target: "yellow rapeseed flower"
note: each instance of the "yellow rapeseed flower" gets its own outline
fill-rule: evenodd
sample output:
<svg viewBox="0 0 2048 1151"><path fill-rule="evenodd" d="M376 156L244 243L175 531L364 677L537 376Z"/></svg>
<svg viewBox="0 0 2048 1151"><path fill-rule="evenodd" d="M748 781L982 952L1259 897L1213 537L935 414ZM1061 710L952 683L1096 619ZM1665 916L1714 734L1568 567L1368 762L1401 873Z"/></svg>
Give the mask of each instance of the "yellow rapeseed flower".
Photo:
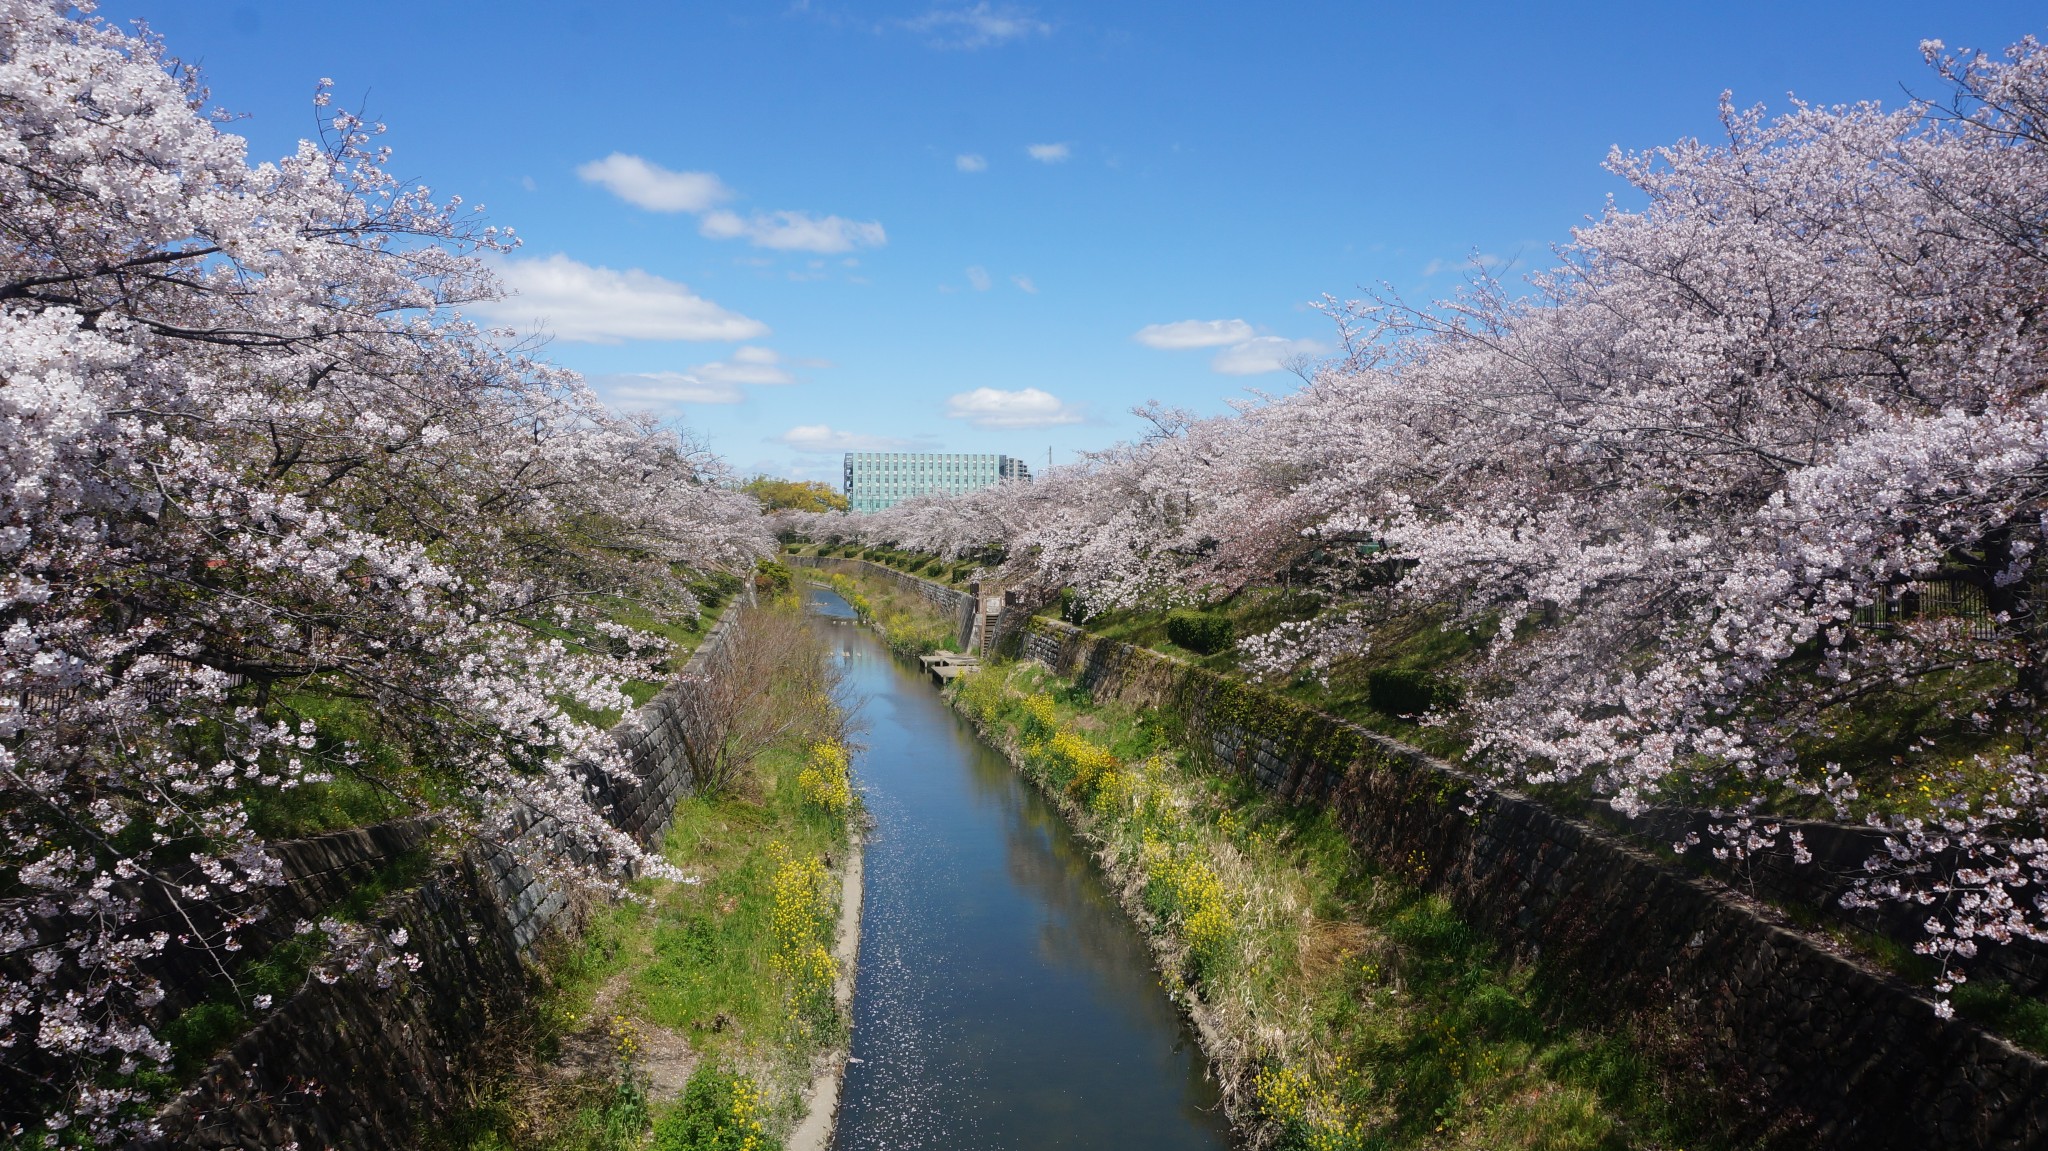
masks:
<svg viewBox="0 0 2048 1151"><path fill-rule="evenodd" d="M833 815L843 814L852 804L848 753L843 745L834 741L814 744L798 777L798 784L805 801Z"/></svg>

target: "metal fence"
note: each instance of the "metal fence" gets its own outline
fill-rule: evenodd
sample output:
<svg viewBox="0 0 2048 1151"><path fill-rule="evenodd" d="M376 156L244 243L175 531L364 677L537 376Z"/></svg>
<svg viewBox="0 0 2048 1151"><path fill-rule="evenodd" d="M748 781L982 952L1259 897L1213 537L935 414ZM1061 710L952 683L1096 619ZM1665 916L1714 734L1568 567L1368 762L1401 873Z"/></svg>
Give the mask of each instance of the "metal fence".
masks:
<svg viewBox="0 0 2048 1151"><path fill-rule="evenodd" d="M1874 629L1891 629L1905 623L1927 620L1961 620L1967 624L1969 637L1980 641L1999 638L2000 626L1981 589L1971 584L1952 580L1932 579L1911 581L1893 588L1892 594L1857 612L1857 624Z"/></svg>

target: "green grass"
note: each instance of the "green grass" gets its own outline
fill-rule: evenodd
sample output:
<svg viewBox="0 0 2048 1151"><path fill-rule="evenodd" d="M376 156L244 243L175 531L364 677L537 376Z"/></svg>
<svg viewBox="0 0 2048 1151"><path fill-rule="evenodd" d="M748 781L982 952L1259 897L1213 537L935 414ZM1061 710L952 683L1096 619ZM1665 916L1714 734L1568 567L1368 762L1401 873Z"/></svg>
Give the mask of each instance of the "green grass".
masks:
<svg viewBox="0 0 2048 1151"><path fill-rule="evenodd" d="M785 548L785 553L791 555L864 559L935 582L957 587L966 584L983 565L973 560L945 561L933 556L880 547L863 548L841 545L796 544Z"/></svg>
<svg viewBox="0 0 2048 1151"><path fill-rule="evenodd" d="M957 622L943 616L922 596L882 578L836 571L819 571L812 574L841 594L864 620L876 624L885 643L897 654L910 658L942 650L957 650Z"/></svg>
<svg viewBox="0 0 2048 1151"><path fill-rule="evenodd" d="M769 960L773 952L775 844L800 857L844 856L845 824L805 805L795 782L803 761L803 748L769 748L758 764L765 785L760 800L739 796L681 799L663 854L671 863L705 879L700 884L658 883L643 885L648 904L624 904L593 917L588 936L597 952L585 966L585 975L560 1003L571 1011L602 983L622 974L629 990L619 1001L639 1021L693 1034L704 1052L734 1058L760 1053L781 1040L784 999ZM714 1031L712 1026L722 1014L728 1022Z"/></svg>
<svg viewBox="0 0 2048 1151"><path fill-rule="evenodd" d="M314 721L319 736L313 759L329 771L332 779L289 789L251 788L245 801L253 832L266 840L285 840L363 826L433 810L455 800L458 782L435 771L433 757L408 746L401 735L390 730L372 702L334 691L316 680L270 698L269 705L284 722ZM740 577L719 573L691 578L685 584L705 609L694 617L674 616L620 596L599 596L592 601L597 613L610 621L668 640L674 647L662 665L663 680L630 680L622 687L635 706L646 704L683 666L744 586ZM621 718L621 713L594 711L564 699L563 708L578 719L609 728ZM578 643L601 643L593 630L568 631L535 623L538 632Z"/></svg>
<svg viewBox="0 0 2048 1151"><path fill-rule="evenodd" d="M1959 1015L1981 1025L2038 1054L2048 1055L2048 1005L2037 999L2022 996L2004 984L1991 981L1979 981L1958 985L1951 997L1952 1004Z"/></svg>
<svg viewBox="0 0 2048 1151"><path fill-rule="evenodd" d="M1367 635L1363 655L1337 663L1325 676L1301 675L1260 685L1288 698L1447 758L1458 758L1468 745L1458 725L1424 726L1396 711L1375 707L1374 673L1390 673L1453 681L1489 639L1486 629L1464 630L1435 617L1411 617L1382 622ZM1245 678L1235 646L1205 655L1172 642L1170 626L1174 610L1165 604L1099 614L1080 624L1093 634L1161 652L1207 670ZM1232 633L1239 638L1262 634L1281 624L1314 618L1324 607L1316 596L1298 589L1253 587L1208 607L1205 612L1229 620Z"/></svg>
<svg viewBox="0 0 2048 1151"><path fill-rule="evenodd" d="M647 1096L645 1050L655 1037L683 1044L708 1067L758 1086L763 1097L760 1118L771 1136L794 1125L814 1054L846 1038L846 1022L835 1010L822 1025L810 1016L792 1016L789 981L777 967L777 876L786 860L845 860L852 813L833 814L807 803L798 779L817 733L839 730L839 716L828 698L777 684L764 706L800 712L786 736L757 752L740 786L723 795L681 797L661 851L686 879L637 881L634 899L590 909L574 936L551 939L542 962L548 989L501 1049L503 1065L480 1081L473 1104L433 1134L427 1145L446 1151L536 1147L552 1151L604 1151L621 1147L716 1146L675 1141L686 1102ZM621 1037L612 1064L569 1081L544 1068L574 1036L594 1034ZM808 646L791 658L821 659L819 648ZM623 1142L610 1141L622 1123L631 1128Z"/></svg>

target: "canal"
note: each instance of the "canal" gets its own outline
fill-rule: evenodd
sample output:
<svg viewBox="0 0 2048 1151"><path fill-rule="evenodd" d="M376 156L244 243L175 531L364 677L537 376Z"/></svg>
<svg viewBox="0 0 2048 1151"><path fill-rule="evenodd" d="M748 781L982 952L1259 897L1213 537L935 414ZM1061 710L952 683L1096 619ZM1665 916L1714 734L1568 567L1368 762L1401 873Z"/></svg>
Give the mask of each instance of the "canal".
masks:
<svg viewBox="0 0 2048 1151"><path fill-rule="evenodd" d="M877 1149L1228 1148L1229 1132L1195 1038L1158 983L1145 943L1106 889L1093 861L1053 808L940 699L933 685L852 620L843 599L815 588L809 599L846 670L846 688L866 727L855 773L873 821L866 848L866 879L852 1043L834 1146L842 1151Z"/></svg>

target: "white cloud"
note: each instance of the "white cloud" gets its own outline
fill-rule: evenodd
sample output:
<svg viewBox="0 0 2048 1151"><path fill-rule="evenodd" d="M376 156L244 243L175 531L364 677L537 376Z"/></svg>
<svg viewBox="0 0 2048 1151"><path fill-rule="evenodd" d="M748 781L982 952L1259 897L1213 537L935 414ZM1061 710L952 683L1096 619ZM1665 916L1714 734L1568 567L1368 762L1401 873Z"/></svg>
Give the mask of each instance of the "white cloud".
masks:
<svg viewBox="0 0 2048 1151"><path fill-rule="evenodd" d="M1011 277L1013 283L1021 290L1029 294L1037 294L1038 290L1030 276L1020 275Z"/></svg>
<svg viewBox="0 0 2048 1151"><path fill-rule="evenodd" d="M946 49L972 50L1048 34L1053 30L1051 25L1034 17L1029 10L992 4L984 0L969 7L947 9L938 7L922 16L904 22L905 27L925 35L930 46Z"/></svg>
<svg viewBox="0 0 2048 1151"><path fill-rule="evenodd" d="M857 221L834 215L818 217L803 211L755 211L746 216L716 206L733 197L733 191L711 172L672 172L635 155L615 152L603 159L584 164L576 170L585 181L600 184L624 200L653 211L700 215L700 234L712 239L745 239L754 246L781 251L836 253L886 245L886 231L878 221Z"/></svg>
<svg viewBox="0 0 2048 1151"><path fill-rule="evenodd" d="M955 166L958 171L966 173L977 173L986 171L988 166L986 158L980 154L968 153L956 155Z"/></svg>
<svg viewBox="0 0 2048 1151"><path fill-rule="evenodd" d="M661 371L601 376L593 381L610 403L622 408L662 408L688 404L737 404L745 399L744 390L736 383L705 380L691 373Z"/></svg>
<svg viewBox="0 0 2048 1151"><path fill-rule="evenodd" d="M993 283L990 276L985 268L978 266L970 266L964 271L971 287L977 291L988 291Z"/></svg>
<svg viewBox="0 0 2048 1151"><path fill-rule="evenodd" d="M1070 158L1071 152L1070 147L1067 143L1030 144L1026 150L1031 159L1048 164L1055 164L1063 162Z"/></svg>
<svg viewBox="0 0 2048 1151"><path fill-rule="evenodd" d="M1053 395L1035 388L1012 391L982 387L949 397L944 414L950 418L966 420L975 427L987 429L1015 429L1048 427L1083 422L1083 416Z"/></svg>
<svg viewBox="0 0 2048 1151"><path fill-rule="evenodd" d="M1149 325L1139 330L1134 337L1139 343L1152 348L1164 350L1178 350L1220 346L1241 343L1254 337L1253 327L1241 319L1207 321L1191 320Z"/></svg>
<svg viewBox="0 0 2048 1151"><path fill-rule="evenodd" d="M1304 357L1312 358L1325 354L1328 349L1312 340L1291 340L1280 337L1257 337L1238 344L1217 355L1210 365L1215 372L1228 375L1254 375L1290 369L1290 363Z"/></svg>
<svg viewBox="0 0 2048 1151"><path fill-rule="evenodd" d="M727 310L691 291L687 286L638 269L620 271L583 264L561 253L546 258L508 261L499 267L499 278L510 294L504 299L473 304L470 309L491 320L516 327L537 323L564 341L609 344L627 340L747 340L766 335L770 329L761 322Z"/></svg>
<svg viewBox="0 0 2048 1151"><path fill-rule="evenodd" d="M852 221L836 215L816 217L800 211L755 212L749 218L730 211L720 210L704 215L700 228L701 234L714 239L746 238L754 246L786 251L837 253L864 247L878 247L886 244L886 232L878 221Z"/></svg>
<svg viewBox="0 0 2048 1151"><path fill-rule="evenodd" d="M916 441L896 437L880 436L837 430L823 424L794 426L776 440L799 452L814 453L840 453L850 451L881 451L937 445L921 445Z"/></svg>
<svg viewBox="0 0 2048 1151"><path fill-rule="evenodd" d="M635 155L615 152L602 159L583 164L577 168L577 175L586 182L599 184L623 200L651 211L674 213L702 213L732 197L732 191L713 173L671 171Z"/></svg>

